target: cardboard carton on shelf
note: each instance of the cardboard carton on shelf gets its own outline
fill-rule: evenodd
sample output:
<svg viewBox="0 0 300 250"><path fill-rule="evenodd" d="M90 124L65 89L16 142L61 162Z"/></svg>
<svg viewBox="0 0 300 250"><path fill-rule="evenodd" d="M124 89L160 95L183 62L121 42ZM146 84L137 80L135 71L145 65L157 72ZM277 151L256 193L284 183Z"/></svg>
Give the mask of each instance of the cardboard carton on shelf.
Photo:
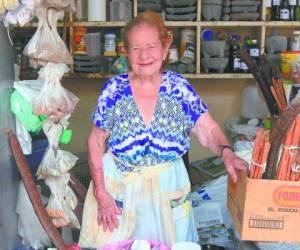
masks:
<svg viewBox="0 0 300 250"><path fill-rule="evenodd" d="M300 228L300 187L299 182L273 180L257 179L251 179L241 172L239 174L239 180L235 185L228 177L227 198L227 205L241 240L260 241L287 242L300 242L300 238L298 233Z"/></svg>

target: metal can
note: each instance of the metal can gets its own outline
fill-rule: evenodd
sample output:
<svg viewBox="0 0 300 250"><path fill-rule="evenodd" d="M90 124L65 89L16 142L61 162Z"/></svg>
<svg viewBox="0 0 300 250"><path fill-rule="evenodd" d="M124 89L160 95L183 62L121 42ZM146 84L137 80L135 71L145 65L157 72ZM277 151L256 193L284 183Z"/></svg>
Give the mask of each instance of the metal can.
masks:
<svg viewBox="0 0 300 250"><path fill-rule="evenodd" d="M74 27L73 40L73 44L74 54L86 54L86 49L83 37L84 37L87 31L87 28L83 27Z"/></svg>

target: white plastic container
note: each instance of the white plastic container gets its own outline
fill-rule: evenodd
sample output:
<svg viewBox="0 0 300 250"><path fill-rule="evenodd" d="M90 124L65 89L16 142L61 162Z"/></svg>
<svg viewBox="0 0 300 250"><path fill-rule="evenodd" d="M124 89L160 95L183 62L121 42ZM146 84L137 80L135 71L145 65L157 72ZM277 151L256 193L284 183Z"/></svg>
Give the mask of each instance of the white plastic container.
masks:
<svg viewBox="0 0 300 250"><path fill-rule="evenodd" d="M293 51L300 51L300 31L298 30L296 31L295 32L294 30L291 44L292 50Z"/></svg>
<svg viewBox="0 0 300 250"><path fill-rule="evenodd" d="M201 246L193 242L177 242L179 243L176 243L172 246L171 250L201 250Z"/></svg>
<svg viewBox="0 0 300 250"><path fill-rule="evenodd" d="M248 85L243 89L242 94L241 115L244 117L249 119L254 118L264 119L268 113L268 109L264 100L256 85Z"/></svg>
<svg viewBox="0 0 300 250"><path fill-rule="evenodd" d="M88 0L88 21L106 21L106 0Z"/></svg>

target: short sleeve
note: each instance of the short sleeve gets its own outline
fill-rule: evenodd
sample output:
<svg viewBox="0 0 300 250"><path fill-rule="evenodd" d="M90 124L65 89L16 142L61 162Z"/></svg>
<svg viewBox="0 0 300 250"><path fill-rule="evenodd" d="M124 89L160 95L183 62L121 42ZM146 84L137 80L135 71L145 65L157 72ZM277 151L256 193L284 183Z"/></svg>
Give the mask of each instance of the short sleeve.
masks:
<svg viewBox="0 0 300 250"><path fill-rule="evenodd" d="M205 102L202 101L200 97L196 92L193 87L189 84L187 80L184 80L182 86L182 103L183 111L185 115L185 127L188 131L194 127L196 122L200 116L204 113L208 111L208 107Z"/></svg>
<svg viewBox="0 0 300 250"><path fill-rule="evenodd" d="M108 80L105 84L99 95L97 105L95 110L93 114L93 121L94 125L98 127L106 130L111 132L114 125L114 111L115 103L113 89L113 82L112 80Z"/></svg>

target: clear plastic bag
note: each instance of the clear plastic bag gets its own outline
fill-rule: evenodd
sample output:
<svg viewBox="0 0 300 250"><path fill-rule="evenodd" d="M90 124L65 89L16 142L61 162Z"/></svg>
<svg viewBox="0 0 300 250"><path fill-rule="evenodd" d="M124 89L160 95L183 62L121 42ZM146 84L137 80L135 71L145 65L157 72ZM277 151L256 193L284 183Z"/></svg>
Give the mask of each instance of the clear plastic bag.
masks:
<svg viewBox="0 0 300 250"><path fill-rule="evenodd" d="M66 89L62 87L60 81L64 73L68 72L69 68L65 64L61 64L47 63L48 64L39 71L39 77L44 79L44 85L38 95L33 99L33 105L34 113L38 115L42 114L45 115L63 117L73 112L75 107L79 100L76 96Z"/></svg>
<svg viewBox="0 0 300 250"><path fill-rule="evenodd" d="M80 228L79 222L76 216L72 210L77 206L78 201L74 193L68 185L70 179L70 175L67 173L60 177L48 177L44 182L49 186L51 193L47 206L47 211L53 222L56 227L69 226L77 228Z"/></svg>
<svg viewBox="0 0 300 250"><path fill-rule="evenodd" d="M29 198L23 182L21 180L19 187L19 189L17 201L16 212L19 216L18 227L18 233L22 239L24 246L31 247L35 249L43 249L44 247L51 246L51 242L45 231L42 226L33 208ZM46 198L42 197L43 202L45 203Z"/></svg>
<svg viewBox="0 0 300 250"><path fill-rule="evenodd" d="M39 20L38 27L35 33L31 39L25 47L23 53L29 57L32 66L36 67L39 65L44 65L48 62L63 63L68 64L72 64L73 60L65 44L61 38L57 31L57 23L58 19L62 19L64 15L64 10L59 11L55 9L39 8L36 10L36 14Z"/></svg>
<svg viewBox="0 0 300 250"><path fill-rule="evenodd" d="M34 13L34 12L33 8L31 8L25 5L21 4L17 9L8 11L7 12L5 16L5 20L9 23L15 25L19 24L20 26L24 26L24 25L32 20Z"/></svg>
<svg viewBox="0 0 300 250"><path fill-rule="evenodd" d="M74 0L42 0L44 1L44 5L48 8L64 9L66 11L70 11L75 12L76 10L76 8Z"/></svg>
<svg viewBox="0 0 300 250"><path fill-rule="evenodd" d="M44 179L50 176L61 176L69 171L75 164L78 158L69 152L68 151L60 150L58 144L59 146L59 140L64 128L63 122L56 121L53 119L48 118L48 119L44 121L43 126L43 130L48 139L49 145L46 151L37 171L37 175L39 179Z"/></svg>

